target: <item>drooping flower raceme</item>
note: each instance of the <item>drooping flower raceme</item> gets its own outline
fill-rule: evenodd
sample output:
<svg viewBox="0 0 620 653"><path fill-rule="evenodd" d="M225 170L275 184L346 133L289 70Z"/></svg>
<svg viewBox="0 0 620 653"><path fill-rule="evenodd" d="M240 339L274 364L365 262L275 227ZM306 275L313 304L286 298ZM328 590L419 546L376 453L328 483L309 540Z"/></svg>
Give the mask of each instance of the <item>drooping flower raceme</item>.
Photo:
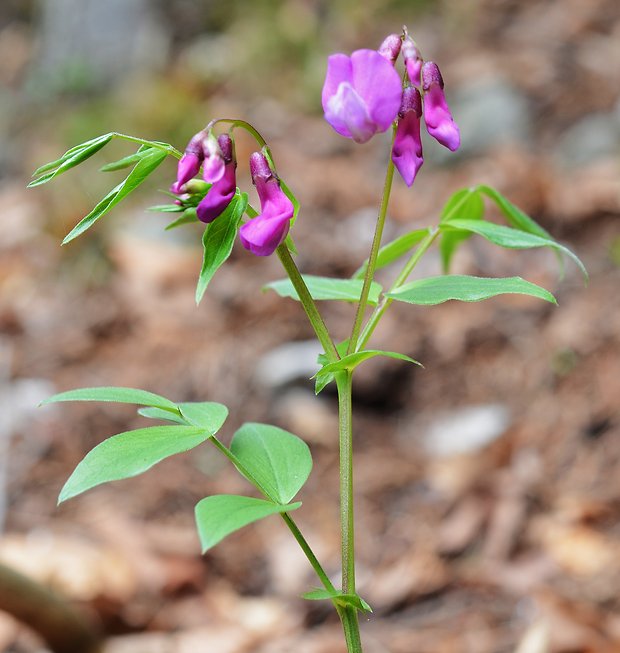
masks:
<svg viewBox="0 0 620 653"><path fill-rule="evenodd" d="M392 150L392 160L407 185L411 186L419 169L423 163L422 145L420 131L420 120L422 113L422 103L420 94L417 88L411 86L404 88L397 129Z"/></svg>
<svg viewBox="0 0 620 653"><path fill-rule="evenodd" d="M211 187L196 208L196 214L201 222L211 223L217 216L222 214L233 198L237 189L236 173L237 165L232 138L227 134L221 134L217 140L217 144L222 160L222 166L223 170L222 175Z"/></svg>
<svg viewBox="0 0 620 653"><path fill-rule="evenodd" d="M287 235L294 212L294 206L281 188L279 180L272 171L265 155L261 152L254 152L250 158L250 169L253 182L256 187L261 207L261 213L241 227L239 234L242 243L245 248L257 256L269 256L283 242Z"/></svg>
<svg viewBox="0 0 620 653"><path fill-rule="evenodd" d="M201 164L203 167L203 179L209 183L218 182L224 175L225 162L223 153L213 133L202 130L191 138L182 157L178 163L177 180L171 187L171 191L178 194L183 192L183 186L198 174Z"/></svg>
<svg viewBox="0 0 620 653"><path fill-rule="evenodd" d="M332 55L328 59L327 72L322 94L322 103L326 119L336 132L359 143L366 143L375 133L387 131L397 115L400 107L402 88L400 77L390 60L375 50L364 49L353 52L351 58L341 53Z"/></svg>
<svg viewBox="0 0 620 653"><path fill-rule="evenodd" d="M424 117L429 134L440 143L452 151L457 150L460 145L460 132L458 126L453 119L445 98L443 78L438 67L434 62L428 61L423 64L421 72L422 87L424 92Z"/></svg>

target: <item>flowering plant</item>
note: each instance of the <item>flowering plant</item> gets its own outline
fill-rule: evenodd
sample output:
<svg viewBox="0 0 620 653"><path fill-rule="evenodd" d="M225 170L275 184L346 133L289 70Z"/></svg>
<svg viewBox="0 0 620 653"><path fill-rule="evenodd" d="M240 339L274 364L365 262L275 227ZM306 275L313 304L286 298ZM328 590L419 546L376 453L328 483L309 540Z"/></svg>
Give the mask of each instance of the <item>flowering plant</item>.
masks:
<svg viewBox="0 0 620 653"><path fill-rule="evenodd" d="M279 177L271 151L255 127L242 120L224 118L212 121L190 140L183 154L169 144L111 132L74 147L57 160L38 168L31 186L43 184L88 159L115 138L139 144L136 152L104 167L107 172L132 167L127 177L107 194L65 237L64 244L79 236L134 190L169 156L178 159L177 176L170 189L174 202L152 209L176 215L167 230L194 222L204 223L204 256L195 295L199 304L214 274L229 258L238 233L242 246L255 256L277 255L288 277L267 286L282 296L299 300L323 349L315 379L316 394L335 381L339 399L339 418L342 579L337 589L290 514L302 506L294 500L312 470L310 449L300 438L276 426L249 422L237 430L228 446L216 436L229 415L226 406L215 402L176 402L148 391L121 387L104 387L73 390L53 396L43 403L70 401L113 401L139 405L139 415L163 423L115 435L95 447L79 464L60 492L59 501L64 501L105 482L136 476L167 457L209 441L262 496L212 495L199 501L194 514L204 552L236 530L271 515L280 515L305 554L322 587L305 593L306 600L331 600L342 622L348 652L362 651L357 613L372 609L356 591L354 550L352 380L356 367L371 357L382 356L419 364L405 354L366 347L386 311L394 301L418 305L434 305L450 300L471 302L509 293L526 294L555 304L554 296L542 287L518 277L494 278L447 274L456 248L474 233L493 244L513 249L546 247L573 260L587 277L580 259L495 189L483 185L459 190L446 201L438 224L409 232L382 246L382 237L395 170L411 187L423 164L421 123L435 140L453 152L460 146L460 133L447 104L442 76L436 63L424 60L418 47L406 31L388 36L378 49L330 55L321 99L327 123L339 134L360 144L392 128L391 151L370 254L351 279L302 276L293 257L296 251L290 232L300 208L288 186ZM250 157L249 166L260 204L259 210L248 203L248 195L237 187L234 136L237 129L245 130L256 140L258 148ZM348 339L334 342L317 307L317 300L345 300L358 305ZM445 275L408 280L422 257L438 241ZM405 261L388 290L375 281L376 270ZM508 225L497 224L484 219L485 198L497 204ZM402 54L403 75L395 66Z"/></svg>

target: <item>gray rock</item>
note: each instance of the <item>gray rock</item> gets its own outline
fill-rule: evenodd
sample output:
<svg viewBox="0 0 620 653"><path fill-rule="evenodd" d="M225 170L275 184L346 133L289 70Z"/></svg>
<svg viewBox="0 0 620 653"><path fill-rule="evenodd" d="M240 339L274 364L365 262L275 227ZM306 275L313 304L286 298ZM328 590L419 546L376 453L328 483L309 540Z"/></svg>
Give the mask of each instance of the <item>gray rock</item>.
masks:
<svg viewBox="0 0 620 653"><path fill-rule="evenodd" d="M510 425L510 418L508 409L499 403L466 407L445 413L436 418L431 424L424 435L424 446L428 453L435 457L446 457L476 452L483 449L502 435Z"/></svg>
<svg viewBox="0 0 620 653"><path fill-rule="evenodd" d="M527 142L530 134L530 110L526 97L506 80L499 78L487 78L453 90L447 88L447 98L453 115L461 131L461 146L458 152L459 157L483 153L499 143L514 142ZM453 158L455 154L440 146L425 134L427 143L424 150L430 161L442 162Z"/></svg>
<svg viewBox="0 0 620 653"><path fill-rule="evenodd" d="M317 357L323 350L317 340L308 340L285 343L269 351L259 359L255 373L258 383L271 388L277 388L296 381L309 378L314 375L319 368L317 361Z"/></svg>
<svg viewBox="0 0 620 653"><path fill-rule="evenodd" d="M620 106L616 112L590 114L578 121L565 131L558 143L554 155L558 163L567 167L577 167L594 162L601 159L620 155Z"/></svg>

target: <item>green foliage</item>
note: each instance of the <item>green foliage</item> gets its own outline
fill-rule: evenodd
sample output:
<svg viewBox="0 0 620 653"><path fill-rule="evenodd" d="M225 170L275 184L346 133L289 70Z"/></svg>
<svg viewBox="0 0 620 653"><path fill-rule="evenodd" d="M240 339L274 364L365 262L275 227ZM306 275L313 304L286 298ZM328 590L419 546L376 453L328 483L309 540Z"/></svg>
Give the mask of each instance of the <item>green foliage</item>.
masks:
<svg viewBox="0 0 620 653"><path fill-rule="evenodd" d="M224 212L206 227L202 238L203 250L203 261L195 293L196 303L199 304L214 274L230 256L237 234L241 225L241 221L247 205L248 197L246 193L240 193L238 189L235 196Z"/></svg>
<svg viewBox="0 0 620 653"><path fill-rule="evenodd" d="M501 278L485 278L463 275L444 275L417 280L400 287L395 291L387 293L388 297L396 300L419 305L434 305L450 300L455 300L471 302L479 301L503 294L524 294L539 298L555 304L556 300L551 293L544 289L519 277Z"/></svg>
<svg viewBox="0 0 620 653"><path fill-rule="evenodd" d="M563 254L574 260L587 281L588 276L584 265L573 252L553 239L548 232L496 190L488 186L482 185L474 187L462 189L453 194L444 207L439 227L442 233L440 249L444 271L448 270L453 256L458 246L474 233L493 243L505 248L520 249L547 247L556 251L559 255ZM484 208L483 196L487 197L495 203L511 226L503 226L484 220Z"/></svg>
<svg viewBox="0 0 620 653"><path fill-rule="evenodd" d="M340 279L314 276L310 275L302 275L311 295L314 300L336 300L352 302L357 302L360 298L363 284L363 280L353 279ZM264 288L274 290L279 296L300 300L290 278L267 283ZM368 305L376 305L382 288L378 283L373 282L370 289Z"/></svg>
<svg viewBox="0 0 620 653"><path fill-rule="evenodd" d="M164 397L144 390L125 387L95 387L91 388L81 388L57 394L42 401L40 405L50 404L51 403L73 401L95 401L125 403L154 407L167 411L178 413L178 408L176 404Z"/></svg>
<svg viewBox="0 0 620 653"><path fill-rule="evenodd" d="M271 425L256 423L245 423L235 434L231 443L230 449L239 464L238 469L245 476L272 501L278 504L286 504L294 498L306 481L312 468L312 460L309 448L303 440L287 431Z"/></svg>
<svg viewBox="0 0 620 653"><path fill-rule="evenodd" d="M166 425L139 429L122 433L109 438L90 451L78 465L62 489L58 499L59 503L76 496L94 487L107 482L136 476L149 469L157 463L172 455L186 451L202 443L212 435L203 428L191 426L170 426Z"/></svg>
<svg viewBox="0 0 620 653"><path fill-rule="evenodd" d="M332 600L336 606L347 607L351 607L364 612L373 612L371 606L362 598L357 594L347 594L336 590L332 591L321 588L312 590L303 594L302 597L307 600Z"/></svg>
<svg viewBox="0 0 620 653"><path fill-rule="evenodd" d="M271 515L288 512L298 509L302 505L299 502L287 505L282 505L261 499L236 495L215 495L203 499L195 506L195 514L196 522L203 553L207 551L229 535L247 525Z"/></svg>
<svg viewBox="0 0 620 653"><path fill-rule="evenodd" d="M228 410L224 405L213 402L189 402L177 404L162 396L143 390L120 387L99 387L78 389L58 394L42 402L42 404L69 401L96 401L128 403L146 406L137 412L146 417L170 422L175 425L148 427L122 433L109 438L90 451L77 467L61 491L58 502L64 501L105 482L136 476L169 456L189 450L213 436L222 426L228 415Z"/></svg>
<svg viewBox="0 0 620 653"><path fill-rule="evenodd" d="M429 228L415 230L402 235L390 242L380 248L377 256L376 269L384 268L396 260L409 253L413 247L425 238L430 232ZM352 276L356 279L363 279L367 269L368 263L368 258L364 262Z"/></svg>
<svg viewBox="0 0 620 653"><path fill-rule="evenodd" d="M378 356L382 356L407 361L421 366L419 362L403 354L388 351L376 350L365 350L344 355L340 360L330 363L326 363L315 375L315 393L318 394L323 390L325 386L335 378L335 374L340 371L352 371L361 363L371 358Z"/></svg>

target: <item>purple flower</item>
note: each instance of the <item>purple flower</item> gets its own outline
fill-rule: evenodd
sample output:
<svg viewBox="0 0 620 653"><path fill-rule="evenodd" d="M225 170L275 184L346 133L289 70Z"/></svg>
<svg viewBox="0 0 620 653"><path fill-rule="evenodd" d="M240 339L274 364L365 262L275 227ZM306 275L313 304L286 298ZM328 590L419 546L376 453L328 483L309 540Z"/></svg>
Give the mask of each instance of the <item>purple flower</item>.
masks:
<svg viewBox="0 0 620 653"><path fill-rule="evenodd" d="M416 87L406 87L403 92L402 102L399 114L399 119L392 152L392 160L407 185L411 186L419 169L423 163L422 147L420 131L420 120L422 113L422 105L420 93Z"/></svg>
<svg viewBox="0 0 620 653"><path fill-rule="evenodd" d="M389 34L384 40L377 51L393 65L395 64L401 50L402 40L398 34Z"/></svg>
<svg viewBox="0 0 620 653"><path fill-rule="evenodd" d="M414 40L408 35L407 35L402 45L402 51L407 72L411 84L418 86L420 85L420 77L423 61L419 50Z"/></svg>
<svg viewBox="0 0 620 653"><path fill-rule="evenodd" d="M209 223L222 214L234 197L236 190L236 164L232 139L228 134L223 134L218 137L217 144L222 157L223 165L223 174L221 178L213 183L205 196L198 205L196 209L199 220L205 223Z"/></svg>
<svg viewBox="0 0 620 653"><path fill-rule="evenodd" d="M294 213L294 207L291 201L282 190L278 178L274 175L264 154L260 152L254 152L250 158L250 171L261 203L261 213L256 217L242 226L239 233L243 246L257 256L269 256L283 242L288 233L291 219Z"/></svg>
<svg viewBox="0 0 620 653"><path fill-rule="evenodd" d="M429 61L422 66L421 76L424 95L424 117L429 134L440 143L452 151L457 150L460 145L460 134L458 126L454 121L447 104L443 90L444 83L437 64Z"/></svg>
<svg viewBox="0 0 620 653"><path fill-rule="evenodd" d="M400 77L391 62L374 50L363 49L353 52L350 58L342 53L329 56L325 82L322 93L322 103L326 119L336 132L359 143L367 142L374 134L388 129L396 117L400 106L402 87Z"/></svg>
<svg viewBox="0 0 620 653"><path fill-rule="evenodd" d="M178 194L183 191L183 186L198 174L201 166L204 161L203 176L206 182L213 183L221 179L224 174L224 158L217 141L213 135L202 130L191 138L182 157L178 163L177 180L171 187L171 191Z"/></svg>

